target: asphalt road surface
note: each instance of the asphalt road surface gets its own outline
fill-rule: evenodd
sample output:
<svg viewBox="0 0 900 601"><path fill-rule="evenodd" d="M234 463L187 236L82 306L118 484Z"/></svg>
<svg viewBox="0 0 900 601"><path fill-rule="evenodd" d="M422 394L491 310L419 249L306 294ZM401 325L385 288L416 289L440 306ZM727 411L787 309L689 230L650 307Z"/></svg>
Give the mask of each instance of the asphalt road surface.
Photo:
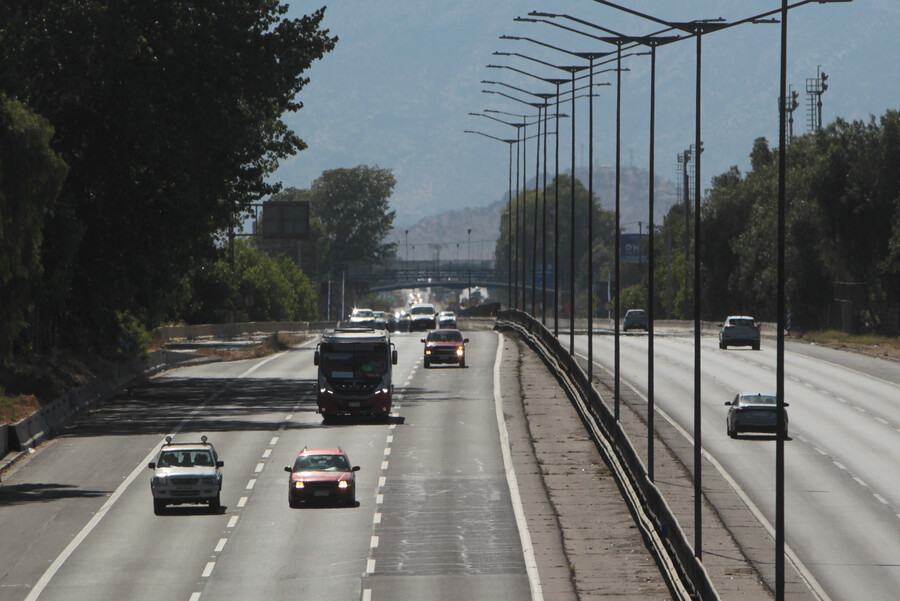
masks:
<svg viewBox="0 0 900 601"><path fill-rule="evenodd" d="M785 391L791 431L785 445L785 521L788 552L822 600L897 601L900 588L900 422L898 416L900 393L900 363L791 342L787 343L785 358ZM728 407L723 405L738 392L776 392L775 340L763 339L760 352L744 348L718 349L715 336L703 336L701 348L702 448L770 528L775 522L775 437L749 434L731 440L726 434L725 419ZM692 333L664 332L655 335L654 383L656 407L682 428L688 437L694 433L694 358ZM648 339L644 332L620 335L621 377L646 395ZM612 371L614 360L614 336L597 335L593 347L594 362ZM587 355L587 337L577 336L576 352Z"/></svg>
<svg viewBox="0 0 900 601"><path fill-rule="evenodd" d="M493 400L493 367L497 344L496 333L470 332L468 367L422 368L420 335L394 335L401 360L395 370L395 415L389 422L324 424L315 410L312 346L298 348L262 359L195 366L167 372L104 404L5 474L0 494L0 601L216 600L305 598L319 601L445 599L528 599L530 583L505 473ZM168 433L185 442L207 435L225 462L221 512L212 515L205 506L176 506L160 517L153 514L148 465ZM340 445L361 469L357 474L357 507L288 507L285 467L304 446Z"/></svg>

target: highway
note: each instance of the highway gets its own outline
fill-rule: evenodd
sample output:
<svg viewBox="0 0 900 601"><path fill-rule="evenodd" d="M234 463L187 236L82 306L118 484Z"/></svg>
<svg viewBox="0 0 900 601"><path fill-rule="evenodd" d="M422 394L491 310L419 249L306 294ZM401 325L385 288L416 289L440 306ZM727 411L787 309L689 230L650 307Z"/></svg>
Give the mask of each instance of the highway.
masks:
<svg viewBox="0 0 900 601"><path fill-rule="evenodd" d="M787 342L785 357L785 389L791 431L785 445L785 501L786 545L807 572L810 584L823 600L897 601L900 581L900 363L798 343ZM776 392L776 341L764 338L760 352L741 347L719 350L715 336L703 336L701 346L702 448L735 483L768 524L775 524L775 440L773 436L749 434L734 440L726 435L725 418L728 407L723 405L738 392ZM694 432L694 333L657 333L654 340L654 383L656 407L690 435ZM645 332L620 335L621 377L646 397L648 340ZM595 335L593 353L595 364L614 370L614 336ZM576 336L576 352L587 356L587 336Z"/></svg>
<svg viewBox="0 0 900 601"><path fill-rule="evenodd" d="M169 371L104 404L7 473L0 491L0 601L227 600L305 598L320 601L358 599L366 601L454 598L520 600L530 598L528 577L506 479L493 398L493 369L498 337L490 331L470 332L468 367L422 368L419 334L394 335L400 359L395 369L395 415L388 423L324 423L315 411L312 347L308 345L262 359L202 365ZM167 433L177 440L195 440L205 433L224 461L223 511L211 515L205 506L177 506L160 517L153 514L148 468ZM357 474L357 507L288 507L286 466L304 446L340 445L361 469Z"/></svg>

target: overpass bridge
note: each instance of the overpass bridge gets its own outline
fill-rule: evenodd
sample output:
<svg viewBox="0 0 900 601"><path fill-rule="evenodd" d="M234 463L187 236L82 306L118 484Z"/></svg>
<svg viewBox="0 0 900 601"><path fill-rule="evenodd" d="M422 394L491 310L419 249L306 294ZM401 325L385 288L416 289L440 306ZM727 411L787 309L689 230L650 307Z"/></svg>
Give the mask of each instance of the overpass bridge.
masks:
<svg viewBox="0 0 900 601"><path fill-rule="evenodd" d="M508 286L505 272L497 273L493 260L454 261L419 260L415 261L394 260L379 265L361 262L348 264L342 274L333 274L334 278L341 277L345 283L364 288L371 292L384 292L393 290L412 289L431 287L442 287L457 290L462 290L470 287L499 288Z"/></svg>

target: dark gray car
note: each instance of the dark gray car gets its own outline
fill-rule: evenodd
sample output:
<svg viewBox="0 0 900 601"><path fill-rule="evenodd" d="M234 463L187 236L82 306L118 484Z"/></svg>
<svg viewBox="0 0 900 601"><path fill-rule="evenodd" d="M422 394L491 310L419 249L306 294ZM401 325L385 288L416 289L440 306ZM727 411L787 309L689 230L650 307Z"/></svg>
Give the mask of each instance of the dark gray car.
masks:
<svg viewBox="0 0 900 601"><path fill-rule="evenodd" d="M735 438L740 434L746 432L756 432L777 434L777 399L775 394L751 393L738 393L733 400L725 403L729 408L726 420L726 427L727 433L731 438ZM788 417L786 409L784 415L784 438L788 438ZM784 406L790 406L785 401Z"/></svg>

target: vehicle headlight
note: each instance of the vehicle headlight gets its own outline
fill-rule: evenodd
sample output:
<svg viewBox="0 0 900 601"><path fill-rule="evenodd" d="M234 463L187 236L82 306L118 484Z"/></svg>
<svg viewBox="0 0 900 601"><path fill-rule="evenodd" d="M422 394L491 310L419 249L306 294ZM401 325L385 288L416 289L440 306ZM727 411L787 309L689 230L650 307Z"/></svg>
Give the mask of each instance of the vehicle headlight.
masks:
<svg viewBox="0 0 900 601"><path fill-rule="evenodd" d="M152 481L152 484L155 486L163 485L163 486L167 484L167 478L164 476L155 476Z"/></svg>
<svg viewBox="0 0 900 601"><path fill-rule="evenodd" d="M217 481L215 477L202 477L200 480L201 484L210 485L214 485Z"/></svg>
<svg viewBox="0 0 900 601"><path fill-rule="evenodd" d="M340 489L344 489L348 488L349 484L348 481L344 480L343 480L338 483L338 488Z"/></svg>
<svg viewBox="0 0 900 601"><path fill-rule="evenodd" d="M302 481L295 481L293 484L294 488L299 489L303 489L304 487L304 482Z"/></svg>
<svg viewBox="0 0 900 601"><path fill-rule="evenodd" d="M464 347L461 346L457 348L457 352L456 350L458 356L462 356L464 353Z"/></svg>

